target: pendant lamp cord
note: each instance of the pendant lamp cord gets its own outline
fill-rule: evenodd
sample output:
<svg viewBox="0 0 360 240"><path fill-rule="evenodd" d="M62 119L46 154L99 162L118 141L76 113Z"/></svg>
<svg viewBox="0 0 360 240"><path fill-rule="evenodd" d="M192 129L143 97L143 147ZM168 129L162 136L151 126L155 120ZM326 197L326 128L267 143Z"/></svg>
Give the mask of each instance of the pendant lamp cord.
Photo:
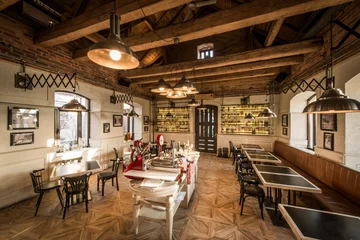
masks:
<svg viewBox="0 0 360 240"><path fill-rule="evenodd" d="M331 79L331 84L332 86L330 87L334 88L335 86L334 87L333 75L334 77L333 72L333 29L332 31L333 25L333 16L332 14L330 21L330 62L331 70L330 74L331 74L330 76L332 80Z"/></svg>

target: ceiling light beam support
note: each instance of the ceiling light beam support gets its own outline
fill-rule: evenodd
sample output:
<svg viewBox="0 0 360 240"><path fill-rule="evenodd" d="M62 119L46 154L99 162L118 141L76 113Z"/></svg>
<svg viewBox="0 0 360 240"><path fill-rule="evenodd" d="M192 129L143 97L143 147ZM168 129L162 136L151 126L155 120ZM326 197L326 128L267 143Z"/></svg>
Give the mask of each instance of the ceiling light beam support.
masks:
<svg viewBox="0 0 360 240"><path fill-rule="evenodd" d="M286 18L283 18L276 20L271 23L271 26L265 41L265 46L267 47L271 46L279 32L283 23L285 19Z"/></svg>

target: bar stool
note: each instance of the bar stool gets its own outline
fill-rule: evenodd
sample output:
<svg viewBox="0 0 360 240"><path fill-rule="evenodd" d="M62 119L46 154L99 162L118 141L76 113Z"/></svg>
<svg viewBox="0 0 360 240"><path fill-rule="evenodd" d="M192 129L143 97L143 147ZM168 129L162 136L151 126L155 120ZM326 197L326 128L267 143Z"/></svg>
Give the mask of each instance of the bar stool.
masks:
<svg viewBox="0 0 360 240"><path fill-rule="evenodd" d="M36 205L35 217L36 216L42 200L43 196L44 193L54 189L56 189L58 197L62 207L64 207L63 200L60 190L61 184L57 181L52 181L45 183L43 183L42 176L42 171L45 169L38 169L40 170L35 170L29 173L32 180L34 191L36 193L40 193Z"/></svg>

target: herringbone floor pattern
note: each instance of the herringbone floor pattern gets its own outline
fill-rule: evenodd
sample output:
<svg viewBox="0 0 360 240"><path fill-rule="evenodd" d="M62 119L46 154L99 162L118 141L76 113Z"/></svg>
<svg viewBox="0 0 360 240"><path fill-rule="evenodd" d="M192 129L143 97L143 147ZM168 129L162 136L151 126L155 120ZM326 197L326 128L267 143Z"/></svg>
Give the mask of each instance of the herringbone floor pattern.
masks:
<svg viewBox="0 0 360 240"><path fill-rule="evenodd" d="M92 193L92 199L89 205L89 212L85 213L85 204L79 204L71 207L64 221L62 218L62 210L55 191L45 194L37 216L33 216L37 197L32 198L4 209L0 210L0 239L96 239L165 239L166 233L165 222L148 219L140 218L139 234L134 236L132 226L132 196L128 188L128 180L120 172L120 192L108 182L106 185L104 198L96 189L96 176L92 176L90 182L90 189ZM264 212L265 220L262 220L256 199L247 198L243 215L239 214L240 208L238 204L239 200L239 187L232 163L229 159L218 158L210 154L202 154L199 160L198 182L188 209L179 208L174 219L173 239L239 239L243 240L272 239L294 239L290 229L273 226L266 212Z"/></svg>

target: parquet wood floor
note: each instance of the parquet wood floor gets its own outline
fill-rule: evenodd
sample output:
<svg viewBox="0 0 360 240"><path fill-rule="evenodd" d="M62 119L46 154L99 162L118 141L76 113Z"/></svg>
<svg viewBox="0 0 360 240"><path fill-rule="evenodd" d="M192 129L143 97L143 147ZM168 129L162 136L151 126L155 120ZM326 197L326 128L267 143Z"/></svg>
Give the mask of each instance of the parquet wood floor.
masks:
<svg viewBox="0 0 360 240"><path fill-rule="evenodd" d="M92 194L92 199L89 204L89 212L85 213L85 203L71 206L64 221L62 218L62 210L55 191L45 194L37 216L33 217L37 196L4 209L0 210L0 239L90 239L165 239L166 229L164 221L156 221L140 217L139 234L135 237L132 226L132 196L128 188L128 179L119 173L120 191L116 191L116 187L112 187L110 181L106 185L104 198L96 189L96 176L92 176L90 180L90 190ZM256 199L248 198L244 208L243 216L240 216L239 197L239 184L230 159L218 158L211 154L202 153L199 162L198 181L188 209L179 208L174 218L173 239L225 239L256 240L295 239L290 229L273 226L267 213L264 212L265 221L261 219L260 212Z"/></svg>

